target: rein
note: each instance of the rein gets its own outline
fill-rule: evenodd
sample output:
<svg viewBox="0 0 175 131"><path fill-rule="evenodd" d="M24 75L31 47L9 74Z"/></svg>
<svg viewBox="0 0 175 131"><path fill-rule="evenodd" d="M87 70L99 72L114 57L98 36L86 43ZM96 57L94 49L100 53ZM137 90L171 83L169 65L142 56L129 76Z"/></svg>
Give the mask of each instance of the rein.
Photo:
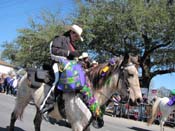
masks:
<svg viewBox="0 0 175 131"><path fill-rule="evenodd" d="M121 74L123 70L124 68L122 65L123 64L120 64L119 69L122 70L122 71L119 72L117 83L116 87L120 86L119 85L119 82L121 78L122 75ZM102 96L106 98L108 100L114 101L112 99L112 98L104 94L102 91L98 90L97 92ZM125 81L126 86L129 88L130 88L127 81L126 83ZM135 64L129 64L125 67L129 66L133 66ZM129 94L128 98L127 103L129 103L130 93ZM116 64L114 68L116 68L117 65ZM105 102L104 106L106 104Z"/></svg>
<svg viewBox="0 0 175 131"><path fill-rule="evenodd" d="M113 101L110 95L110 97L105 95L103 92L100 91L99 89L97 92L101 95L108 99L107 100L110 100ZM117 84L116 87L118 87L119 84L119 80L120 80L120 75L118 76L118 81L117 81ZM114 68L116 68L117 66L115 63ZM121 68L121 66L119 68ZM106 103L104 104L105 105ZM119 73L120 74L120 73Z"/></svg>

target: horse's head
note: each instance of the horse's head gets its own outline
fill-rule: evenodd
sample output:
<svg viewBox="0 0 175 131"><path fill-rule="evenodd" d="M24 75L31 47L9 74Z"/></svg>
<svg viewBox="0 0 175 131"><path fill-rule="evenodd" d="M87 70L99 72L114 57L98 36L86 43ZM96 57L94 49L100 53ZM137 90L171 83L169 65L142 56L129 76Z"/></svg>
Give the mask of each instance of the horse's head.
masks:
<svg viewBox="0 0 175 131"><path fill-rule="evenodd" d="M119 72L120 72L118 77L118 81L120 85L118 92L120 93L122 100L126 101L127 103L129 100L129 104L132 105L136 105L140 103L142 99L141 91L139 81L138 70L136 65L139 64L134 60L138 60L134 57L132 57L128 55L124 55L126 56L124 57L119 68Z"/></svg>

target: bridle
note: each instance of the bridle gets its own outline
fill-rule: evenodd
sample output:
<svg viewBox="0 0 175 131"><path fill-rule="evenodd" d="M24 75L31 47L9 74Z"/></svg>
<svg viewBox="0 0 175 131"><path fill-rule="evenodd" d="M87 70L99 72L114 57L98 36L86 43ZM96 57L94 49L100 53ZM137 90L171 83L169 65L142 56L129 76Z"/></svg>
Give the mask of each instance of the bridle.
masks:
<svg viewBox="0 0 175 131"><path fill-rule="evenodd" d="M125 68L129 66L134 66L133 62L132 64L128 64L124 66L122 65L121 64L120 70L121 70L119 74L119 78L118 81L123 80L123 84L121 85L126 85L124 87L126 88L127 92L129 92L130 86L129 82L128 81L128 77L130 76L126 76L125 70L127 70ZM128 93L129 94L126 101L124 102L129 103L130 97L130 95L132 94ZM117 86L118 86L118 85L117 84Z"/></svg>
<svg viewBox="0 0 175 131"><path fill-rule="evenodd" d="M124 73L126 72L124 72L126 67L130 66L134 66L134 64L132 63L125 65L122 64L122 63L118 65L121 65L119 66L115 64L114 67L115 69L116 67L116 71L115 72L119 71L119 73L117 83L115 87L117 87L115 88L119 87L120 80L124 80L125 87L128 88L125 90L129 90L130 89L129 82L128 82L126 77L127 77ZM106 95L102 92L100 90L96 92L100 93L99 94L103 96L109 100L113 101L111 97L110 95L110 97ZM129 102L130 96L130 92L127 100L127 102Z"/></svg>

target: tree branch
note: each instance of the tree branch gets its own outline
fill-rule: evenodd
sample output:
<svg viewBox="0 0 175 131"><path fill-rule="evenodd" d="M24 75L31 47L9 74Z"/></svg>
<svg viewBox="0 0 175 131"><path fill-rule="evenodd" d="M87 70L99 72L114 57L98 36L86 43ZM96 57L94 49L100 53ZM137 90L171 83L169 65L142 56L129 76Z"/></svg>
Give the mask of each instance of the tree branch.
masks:
<svg viewBox="0 0 175 131"><path fill-rule="evenodd" d="M171 44L171 41L169 41L163 44L160 44L155 46L148 51L147 50L147 54L149 54L153 52L155 50L159 48L169 46L167 45Z"/></svg>
<svg viewBox="0 0 175 131"><path fill-rule="evenodd" d="M175 72L175 68L171 68L169 69L165 70L161 70L153 71L155 72L151 73L151 77L153 77L157 75L168 74L166 73L171 73Z"/></svg>

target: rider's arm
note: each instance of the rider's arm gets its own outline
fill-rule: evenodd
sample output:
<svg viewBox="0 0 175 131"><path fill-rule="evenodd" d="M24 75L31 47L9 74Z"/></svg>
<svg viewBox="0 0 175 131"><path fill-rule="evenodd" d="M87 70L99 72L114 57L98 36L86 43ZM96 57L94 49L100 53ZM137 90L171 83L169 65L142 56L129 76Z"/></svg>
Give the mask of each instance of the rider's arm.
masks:
<svg viewBox="0 0 175 131"><path fill-rule="evenodd" d="M54 55L67 57L69 53L68 46L68 42L66 41L66 37L61 36L56 38L53 40L53 43L51 49L52 54Z"/></svg>

